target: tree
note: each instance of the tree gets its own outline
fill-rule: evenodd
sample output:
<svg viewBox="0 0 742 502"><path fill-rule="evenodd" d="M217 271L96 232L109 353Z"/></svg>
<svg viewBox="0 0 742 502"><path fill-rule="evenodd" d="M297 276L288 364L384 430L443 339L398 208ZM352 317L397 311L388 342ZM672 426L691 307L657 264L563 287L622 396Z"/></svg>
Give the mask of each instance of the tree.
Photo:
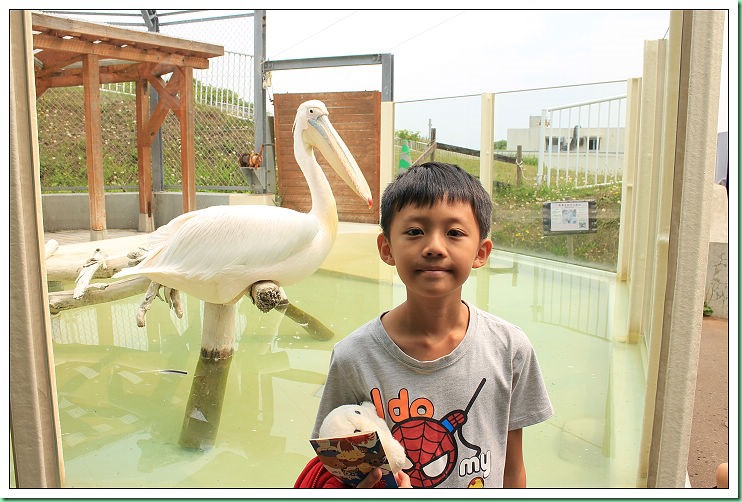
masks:
<svg viewBox="0 0 742 502"><path fill-rule="evenodd" d="M395 135L398 139L403 140L408 140L413 141L424 142L424 138L422 138L421 133L416 131L411 131L403 129L401 130L396 130Z"/></svg>

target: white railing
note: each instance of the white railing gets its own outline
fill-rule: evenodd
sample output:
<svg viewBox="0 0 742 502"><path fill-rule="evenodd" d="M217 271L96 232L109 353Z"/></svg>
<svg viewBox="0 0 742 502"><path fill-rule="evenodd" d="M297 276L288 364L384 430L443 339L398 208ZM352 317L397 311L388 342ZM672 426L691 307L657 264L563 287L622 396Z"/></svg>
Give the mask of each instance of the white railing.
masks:
<svg viewBox="0 0 742 502"><path fill-rule="evenodd" d="M626 95L568 105L542 110L540 125L537 180L538 184L564 183L576 186L594 186L615 183L621 180L622 173L626 108Z"/></svg>
<svg viewBox="0 0 742 502"><path fill-rule="evenodd" d="M252 55L225 51L224 56L209 60L209 70L194 70L194 78L210 86L211 95L203 95L199 97L202 103L214 106L226 113L249 119L253 119L253 71L254 67Z"/></svg>

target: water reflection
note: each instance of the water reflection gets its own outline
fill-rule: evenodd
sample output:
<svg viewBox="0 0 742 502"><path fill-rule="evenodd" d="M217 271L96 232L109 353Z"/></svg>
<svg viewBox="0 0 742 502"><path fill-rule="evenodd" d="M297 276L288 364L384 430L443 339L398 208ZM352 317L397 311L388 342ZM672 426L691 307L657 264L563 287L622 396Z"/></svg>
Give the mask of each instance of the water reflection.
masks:
<svg viewBox="0 0 742 502"><path fill-rule="evenodd" d="M144 328L136 328L135 318L138 298L64 312L52 320L58 395L67 484L76 487L290 487L313 453L308 441L334 343L364 322L405 298L402 283L354 278L322 270L300 284L285 289L295 304L324 322L337 335L331 340L315 340L303 327L274 311L263 315L246 299L239 304L237 341L226 388L220 428L215 447L205 453L181 448L178 444L183 415L199 353L202 304L196 299L184 296L184 317L178 320L161 301L154 304ZM477 270L464 287L464 298L523 327L535 346L556 412L552 419L526 431L524 449L531 486L622 486L633 481L632 465L619 472L615 464L617 445L612 434L616 384L611 380L613 353L610 324L614 291L612 274L495 252L488 267Z"/></svg>

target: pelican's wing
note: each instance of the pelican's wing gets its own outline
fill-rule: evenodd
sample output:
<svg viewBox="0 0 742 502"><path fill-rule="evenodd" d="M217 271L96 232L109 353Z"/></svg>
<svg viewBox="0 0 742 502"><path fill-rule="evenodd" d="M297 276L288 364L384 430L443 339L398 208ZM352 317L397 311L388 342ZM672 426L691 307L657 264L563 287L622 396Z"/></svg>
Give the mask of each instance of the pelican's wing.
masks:
<svg viewBox="0 0 742 502"><path fill-rule="evenodd" d="M257 206L216 206L193 212L190 217L171 221L172 228L153 238L152 243L156 245L142 262L129 273L144 274L151 272L172 274L206 281L217 274L243 269L257 270L283 261L309 246L318 233L319 227L317 220L308 214L277 207Z"/></svg>
<svg viewBox="0 0 742 502"><path fill-rule="evenodd" d="M160 227L150 235L148 243L149 250L154 250L160 247L165 243L189 220L193 218L197 218L201 216L201 211L197 210L181 214L166 224Z"/></svg>

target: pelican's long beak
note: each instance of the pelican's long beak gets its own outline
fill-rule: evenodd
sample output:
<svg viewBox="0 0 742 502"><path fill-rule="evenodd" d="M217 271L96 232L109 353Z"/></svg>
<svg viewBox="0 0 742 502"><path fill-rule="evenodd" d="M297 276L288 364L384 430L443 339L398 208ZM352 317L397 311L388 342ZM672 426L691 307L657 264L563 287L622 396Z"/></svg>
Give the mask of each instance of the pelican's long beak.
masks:
<svg viewBox="0 0 742 502"><path fill-rule="evenodd" d="M303 132L305 142L320 150L322 154L331 166L343 180L359 196L368 203L369 209L372 205L373 201L370 189L356 161L326 115L322 115L316 118L308 120L309 126Z"/></svg>

